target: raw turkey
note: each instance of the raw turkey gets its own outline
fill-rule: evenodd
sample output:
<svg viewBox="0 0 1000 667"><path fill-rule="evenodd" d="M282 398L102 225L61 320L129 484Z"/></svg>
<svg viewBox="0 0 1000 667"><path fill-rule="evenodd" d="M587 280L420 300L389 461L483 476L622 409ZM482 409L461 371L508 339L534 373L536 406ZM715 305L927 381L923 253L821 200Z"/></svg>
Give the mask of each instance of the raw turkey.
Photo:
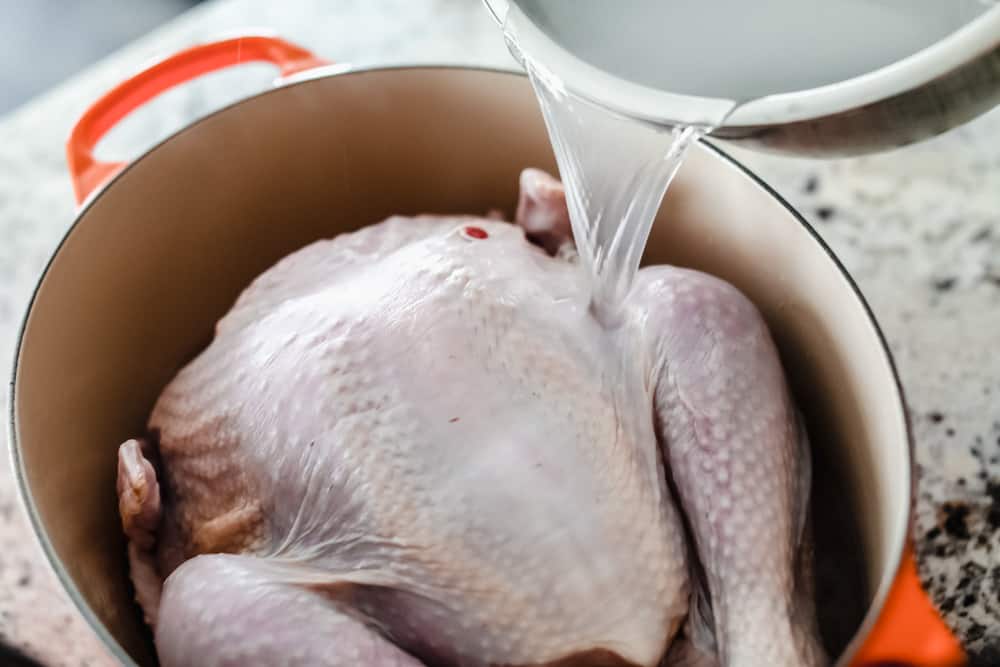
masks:
<svg viewBox="0 0 1000 667"><path fill-rule="evenodd" d="M492 217L401 216L300 249L254 280L218 324L212 343L171 381L154 406L147 436L124 443L119 450L118 489L132 579L164 667L265 665L413 667L696 665L797 667L823 664L807 581L807 448L772 339L757 309L734 287L704 273L663 265L641 269L620 323L606 329L590 314L590 284L575 258L562 187L542 171L525 170L515 224Z"/></svg>

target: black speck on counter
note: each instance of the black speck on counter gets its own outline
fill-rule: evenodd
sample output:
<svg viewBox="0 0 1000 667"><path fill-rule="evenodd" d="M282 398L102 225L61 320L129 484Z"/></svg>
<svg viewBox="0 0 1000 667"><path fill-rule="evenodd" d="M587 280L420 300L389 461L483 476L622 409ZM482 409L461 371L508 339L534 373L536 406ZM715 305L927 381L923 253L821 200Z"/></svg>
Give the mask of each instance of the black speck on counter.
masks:
<svg viewBox="0 0 1000 667"><path fill-rule="evenodd" d="M985 575L987 571L985 567L977 563L969 561L963 564L961 568L963 575L963 579L973 580L977 581Z"/></svg>
<svg viewBox="0 0 1000 667"><path fill-rule="evenodd" d="M835 213L835 209L830 206L821 206L816 208L815 212L818 217L821 221L829 221L833 217Z"/></svg>
<svg viewBox="0 0 1000 667"><path fill-rule="evenodd" d="M944 277L933 280L933 285L934 289L940 292L946 292L951 290L957 285L957 278L953 277Z"/></svg>
<svg viewBox="0 0 1000 667"><path fill-rule="evenodd" d="M986 487L986 492L990 499L990 506L987 515L987 522L991 529L996 530L1000 530L1000 481L994 479L987 482ZM996 570L996 574L998 578L998 588L1000 588L1000 566Z"/></svg>
<svg viewBox="0 0 1000 667"><path fill-rule="evenodd" d="M1000 481L996 480L991 480L986 486L987 493L990 497L994 507L1000 509Z"/></svg>
<svg viewBox="0 0 1000 667"><path fill-rule="evenodd" d="M951 437L953 437L956 433L954 428L950 427L948 427L945 432L946 436Z"/></svg>
<svg viewBox="0 0 1000 667"><path fill-rule="evenodd" d="M932 423L941 423L944 419L944 415L940 412L931 412L928 416Z"/></svg>
<svg viewBox="0 0 1000 667"><path fill-rule="evenodd" d="M813 175L814 176L809 176L805 182L803 190L807 194L813 194L817 192L819 188L819 181L817 177ZM990 231L986 228L987 233Z"/></svg>
<svg viewBox="0 0 1000 667"><path fill-rule="evenodd" d="M962 565L962 577L958 582L958 590L966 594L973 593L977 593L983 584L983 578L986 574L986 568L975 562L970 561Z"/></svg>
<svg viewBox="0 0 1000 667"><path fill-rule="evenodd" d="M945 514L944 530L951 536L958 539L968 540L971 537L966 524L966 519L969 513L969 507L962 503L945 503L942 508Z"/></svg>
<svg viewBox="0 0 1000 667"><path fill-rule="evenodd" d="M1000 646L986 646L974 654L969 656L970 661L968 667L995 667L1000 664Z"/></svg>
<svg viewBox="0 0 1000 667"><path fill-rule="evenodd" d="M982 242L987 240L991 238L992 231L990 227L983 227L971 237L970 241L974 243Z"/></svg>

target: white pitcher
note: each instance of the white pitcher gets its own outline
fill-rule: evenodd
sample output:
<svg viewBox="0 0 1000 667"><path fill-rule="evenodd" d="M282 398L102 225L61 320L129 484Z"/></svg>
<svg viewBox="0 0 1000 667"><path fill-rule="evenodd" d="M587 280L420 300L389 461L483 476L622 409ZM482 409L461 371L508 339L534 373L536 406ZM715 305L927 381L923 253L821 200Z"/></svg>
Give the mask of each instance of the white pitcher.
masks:
<svg viewBox="0 0 1000 667"><path fill-rule="evenodd" d="M944 132L1000 104L1000 6L989 0L712 0L695 2L680 0L484 0L498 22L516 30L517 44L576 94L631 117L662 124L697 124L717 126L712 135L780 152L818 156L852 155L898 147Z"/></svg>

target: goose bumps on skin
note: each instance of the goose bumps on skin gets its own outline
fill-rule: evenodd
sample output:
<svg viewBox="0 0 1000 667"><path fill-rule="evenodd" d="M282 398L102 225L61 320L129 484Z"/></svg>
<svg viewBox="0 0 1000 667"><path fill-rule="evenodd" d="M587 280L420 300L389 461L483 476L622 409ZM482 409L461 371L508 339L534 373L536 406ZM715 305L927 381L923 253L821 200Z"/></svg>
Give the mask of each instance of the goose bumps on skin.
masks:
<svg viewBox="0 0 1000 667"><path fill-rule="evenodd" d="M523 172L516 224L489 217L399 217L302 248L257 278L218 324L213 342L164 389L150 417L148 437L125 442L119 450L118 491L135 591L164 665L486 666L761 665L798 667L823 663L805 579L807 471L804 438L769 331L754 306L732 286L702 273L663 265L641 269L620 325L605 329L590 315L588 282L575 259L562 187L542 171Z"/></svg>

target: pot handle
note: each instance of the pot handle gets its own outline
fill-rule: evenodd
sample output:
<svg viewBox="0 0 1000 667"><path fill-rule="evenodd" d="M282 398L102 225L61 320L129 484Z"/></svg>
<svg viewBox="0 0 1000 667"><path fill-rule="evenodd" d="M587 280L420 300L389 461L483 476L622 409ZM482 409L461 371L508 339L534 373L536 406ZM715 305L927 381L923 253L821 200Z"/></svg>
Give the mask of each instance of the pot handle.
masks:
<svg viewBox="0 0 1000 667"><path fill-rule="evenodd" d="M878 665L908 665L914 667L961 667L967 664L968 659L957 639L941 618L920 582L916 561L912 546L908 544L903 556L900 567L880 615L868 638L852 662L852 667L874 667Z"/></svg>
<svg viewBox="0 0 1000 667"><path fill-rule="evenodd" d="M65 149L76 202L80 204L95 190L120 171L127 163L98 161L92 152L100 139L121 120L131 112L165 91L204 74L246 62L263 61L278 65L282 77L329 64L307 50L276 37L264 35L245 35L190 47L153 64L137 74L127 79L105 94L84 112L72 130Z"/></svg>

